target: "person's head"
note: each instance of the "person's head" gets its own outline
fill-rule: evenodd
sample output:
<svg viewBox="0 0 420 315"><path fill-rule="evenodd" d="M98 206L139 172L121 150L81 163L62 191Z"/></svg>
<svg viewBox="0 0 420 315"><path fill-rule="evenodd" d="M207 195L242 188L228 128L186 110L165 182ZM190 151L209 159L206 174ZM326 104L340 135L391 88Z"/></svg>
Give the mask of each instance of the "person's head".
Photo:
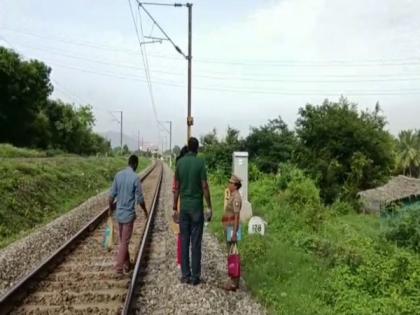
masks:
<svg viewBox="0 0 420 315"><path fill-rule="evenodd" d="M138 166L139 160L137 156L136 155L132 155L129 157L128 164L134 171L136 171Z"/></svg>
<svg viewBox="0 0 420 315"><path fill-rule="evenodd" d="M229 181L229 185L228 187L230 192L232 192L236 190L238 190L242 187L241 180L240 178L235 175L232 175Z"/></svg>
<svg viewBox="0 0 420 315"><path fill-rule="evenodd" d="M188 150L189 152L198 153L198 151L199 143L197 139L193 137L190 137L188 141Z"/></svg>
<svg viewBox="0 0 420 315"><path fill-rule="evenodd" d="M181 149L179 154L176 158L176 162L185 155L188 151L188 147L186 145L181 148L183 149Z"/></svg>

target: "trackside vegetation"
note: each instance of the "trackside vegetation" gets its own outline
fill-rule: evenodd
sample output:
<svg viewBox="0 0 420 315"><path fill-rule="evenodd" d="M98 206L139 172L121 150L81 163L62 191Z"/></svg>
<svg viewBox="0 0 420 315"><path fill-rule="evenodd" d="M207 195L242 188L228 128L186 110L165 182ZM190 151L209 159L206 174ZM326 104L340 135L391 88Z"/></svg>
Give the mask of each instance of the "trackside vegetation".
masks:
<svg viewBox="0 0 420 315"><path fill-rule="evenodd" d="M110 187L115 173L127 165L127 157L65 157L57 157L49 158L0 158L0 193L1 197L0 210L0 248L27 234L33 229L50 221L71 209L90 197ZM151 161L141 158L139 169L145 168Z"/></svg>
<svg viewBox="0 0 420 315"><path fill-rule="evenodd" d="M419 177L420 161L420 133L416 130L402 131L396 138L387 131L386 119L377 103L372 111L359 109L358 105L341 98L336 102L326 101L319 105L307 104L299 110L295 128L289 128L279 116L260 127L253 127L245 138L240 138L239 131L229 127L225 136L220 137L215 130L201 137L202 154L209 166L215 213L210 229L224 243L221 221L224 193L231 170L232 151L249 151L249 196L254 215L261 216L268 224L265 236L245 235L239 246L243 268L243 277L253 294L274 314L321 314L369 315L418 314L420 307L420 203L412 202L404 207L369 215L363 214L357 195L359 191L380 186L396 175Z"/></svg>

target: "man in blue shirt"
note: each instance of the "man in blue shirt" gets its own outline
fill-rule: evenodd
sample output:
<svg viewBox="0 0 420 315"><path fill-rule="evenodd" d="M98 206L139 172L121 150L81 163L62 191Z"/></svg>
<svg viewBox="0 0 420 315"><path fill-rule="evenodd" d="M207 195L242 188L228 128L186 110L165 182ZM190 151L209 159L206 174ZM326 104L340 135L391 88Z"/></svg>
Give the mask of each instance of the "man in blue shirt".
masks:
<svg viewBox="0 0 420 315"><path fill-rule="evenodd" d="M145 204L141 182L139 177L136 173L138 165L138 157L135 155L130 155L128 162L129 167L117 173L114 179L111 189L109 199L109 215L111 215L114 200L117 198L116 214L116 218L118 222L119 238L119 245L117 259L115 269L118 274L121 274L130 270L130 260L129 256L128 245L132 235L134 222L136 215L135 206L136 204L140 205L147 219L147 212Z"/></svg>

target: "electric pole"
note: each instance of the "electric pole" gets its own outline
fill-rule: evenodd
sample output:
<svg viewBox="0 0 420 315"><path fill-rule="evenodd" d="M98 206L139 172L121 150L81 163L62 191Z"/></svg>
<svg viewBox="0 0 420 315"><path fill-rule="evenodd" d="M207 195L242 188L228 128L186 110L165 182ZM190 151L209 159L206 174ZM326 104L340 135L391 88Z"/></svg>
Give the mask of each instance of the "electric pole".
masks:
<svg viewBox="0 0 420 315"><path fill-rule="evenodd" d="M187 55L188 61L188 107L187 128L187 143L192 134L191 127L193 124L193 118L191 115L191 92L192 70L192 3L187 3L186 5L188 9L188 57Z"/></svg>
<svg viewBox="0 0 420 315"><path fill-rule="evenodd" d="M169 121L170 127L170 132L169 147L171 156L172 158L172 121Z"/></svg>
<svg viewBox="0 0 420 315"><path fill-rule="evenodd" d="M120 123L120 140L121 152L123 155L123 111L120 111L121 118Z"/></svg>
<svg viewBox="0 0 420 315"><path fill-rule="evenodd" d="M138 142L138 151L139 151L138 155L140 156L141 151L140 150L140 130L138 130L138 140L137 138Z"/></svg>
<svg viewBox="0 0 420 315"><path fill-rule="evenodd" d="M167 40L174 46L175 50L185 58L188 62L188 76L187 99L187 143L192 134L192 128L194 121L192 115L191 93L192 89L191 84L192 86L192 9L193 3L187 3L183 4L179 3L170 4L166 3L158 3L142 2L137 0L139 7L143 9L148 16L156 27L161 31L165 38L152 38L155 40L151 42L143 42L143 44L158 42L162 40ZM166 6L183 7L183 6L188 8L188 55L185 55L184 53L174 42L157 22L144 6L147 5Z"/></svg>
<svg viewBox="0 0 420 315"><path fill-rule="evenodd" d="M120 124L120 149L121 155L123 152L123 111L110 111L111 115L113 116L115 121ZM113 114L114 113L120 113L120 119L116 118Z"/></svg>
<svg viewBox="0 0 420 315"><path fill-rule="evenodd" d="M161 123L168 123L169 125L169 131L165 128L164 128L169 134L169 144L170 160L170 165L171 167L172 157L172 121L158 121Z"/></svg>

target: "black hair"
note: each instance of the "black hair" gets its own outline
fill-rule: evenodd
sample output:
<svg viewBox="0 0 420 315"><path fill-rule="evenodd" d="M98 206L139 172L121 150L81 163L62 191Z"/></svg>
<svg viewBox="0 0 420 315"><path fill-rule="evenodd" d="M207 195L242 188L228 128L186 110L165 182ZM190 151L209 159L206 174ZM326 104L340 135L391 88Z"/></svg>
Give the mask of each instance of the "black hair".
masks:
<svg viewBox="0 0 420 315"><path fill-rule="evenodd" d="M194 137L190 137L188 141L188 149L190 152L197 153L198 151L199 144L198 140Z"/></svg>
<svg viewBox="0 0 420 315"><path fill-rule="evenodd" d="M183 146L182 149L181 149L179 154L176 158L176 162L180 159L188 152L188 148L187 146Z"/></svg>
<svg viewBox="0 0 420 315"><path fill-rule="evenodd" d="M137 168L139 161L138 157L135 155L131 155L128 160L128 165L134 168Z"/></svg>
<svg viewBox="0 0 420 315"><path fill-rule="evenodd" d="M234 184L236 187L238 191L242 186L242 184L240 183L234 183Z"/></svg>

